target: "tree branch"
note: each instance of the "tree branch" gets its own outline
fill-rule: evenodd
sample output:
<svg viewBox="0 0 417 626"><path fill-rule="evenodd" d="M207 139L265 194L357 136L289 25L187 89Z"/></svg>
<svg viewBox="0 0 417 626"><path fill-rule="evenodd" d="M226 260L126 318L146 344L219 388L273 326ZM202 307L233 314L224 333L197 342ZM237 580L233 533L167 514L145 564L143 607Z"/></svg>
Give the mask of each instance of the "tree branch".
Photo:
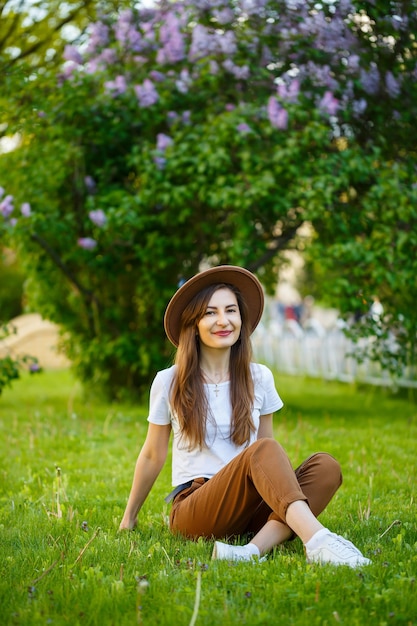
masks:
<svg viewBox="0 0 417 626"><path fill-rule="evenodd" d="M63 273L72 284L77 288L80 293L84 295L89 302L95 302L98 307L99 302L93 292L87 289L82 285L57 253L49 244L45 239L36 233L32 233L31 236L32 240L39 244L52 260L55 264Z"/></svg>
<svg viewBox="0 0 417 626"><path fill-rule="evenodd" d="M247 269L253 272L255 272L263 266L277 254L280 250L287 249L287 245L294 237L299 227L303 224L304 220L301 219L290 227L285 230L286 231L273 239L272 239L270 247L266 250L264 254L255 261L250 264Z"/></svg>

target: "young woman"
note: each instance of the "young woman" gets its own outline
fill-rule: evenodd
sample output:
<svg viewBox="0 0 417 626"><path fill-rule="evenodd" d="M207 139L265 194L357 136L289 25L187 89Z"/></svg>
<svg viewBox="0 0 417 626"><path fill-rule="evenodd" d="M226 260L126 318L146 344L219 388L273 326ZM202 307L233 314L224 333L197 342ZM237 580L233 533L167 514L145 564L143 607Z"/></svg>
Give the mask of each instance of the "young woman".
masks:
<svg viewBox="0 0 417 626"><path fill-rule="evenodd" d="M275 388L272 374L266 366L252 363L250 336L261 319L264 301L262 288L257 278L247 270L233 266L219 266L199 273L181 286L168 304L164 319L166 335L177 348L175 365L157 374L151 388L148 435L137 459L132 486L120 529L133 529L137 524L137 516L166 460L171 432L173 436L172 472L173 490L166 500L171 501L170 526L172 531L192 540L201 537L214 540L213 559L248 560L264 555L275 546L295 536L303 541L308 561L359 566L370 563L352 543L328 530L317 519L342 482L340 466L332 456L323 452L312 455L294 471L284 450L273 438L273 413L284 406ZM252 537L246 545L234 544L239 537Z"/></svg>

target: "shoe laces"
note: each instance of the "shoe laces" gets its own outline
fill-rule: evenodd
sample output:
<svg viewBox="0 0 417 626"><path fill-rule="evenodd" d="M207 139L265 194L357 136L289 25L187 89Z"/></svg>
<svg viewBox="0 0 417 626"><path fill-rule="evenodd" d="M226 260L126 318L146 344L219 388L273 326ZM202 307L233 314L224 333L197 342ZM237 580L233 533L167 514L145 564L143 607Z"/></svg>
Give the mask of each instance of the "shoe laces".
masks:
<svg viewBox="0 0 417 626"><path fill-rule="evenodd" d="M333 545L335 546L338 552L342 558L348 558L354 556L362 556L361 552L356 548L353 543L341 536L331 533L332 539L329 543L329 547Z"/></svg>

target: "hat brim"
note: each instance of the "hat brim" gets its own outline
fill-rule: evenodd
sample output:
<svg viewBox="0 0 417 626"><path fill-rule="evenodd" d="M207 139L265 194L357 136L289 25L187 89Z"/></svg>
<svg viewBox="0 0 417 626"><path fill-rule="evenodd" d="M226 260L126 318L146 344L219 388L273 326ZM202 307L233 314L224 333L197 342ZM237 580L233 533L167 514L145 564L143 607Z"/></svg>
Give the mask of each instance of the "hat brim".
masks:
<svg viewBox="0 0 417 626"><path fill-rule="evenodd" d="M261 284L255 275L241 267L229 265L223 265L214 267L196 274L181 286L171 299L166 309L164 317L164 327L168 339L178 348L181 325L181 319L183 311L193 297L203 289L214 284L229 284L237 288L241 293L247 305L249 314L249 324L252 332L255 330L262 316L264 305L264 294Z"/></svg>

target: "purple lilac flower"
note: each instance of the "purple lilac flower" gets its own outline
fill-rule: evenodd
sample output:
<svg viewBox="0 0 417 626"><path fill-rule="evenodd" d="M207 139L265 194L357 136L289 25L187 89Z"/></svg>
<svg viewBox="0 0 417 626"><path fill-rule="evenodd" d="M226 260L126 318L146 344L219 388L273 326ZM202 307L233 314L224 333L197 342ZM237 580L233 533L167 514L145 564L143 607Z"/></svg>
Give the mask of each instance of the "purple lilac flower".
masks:
<svg viewBox="0 0 417 626"><path fill-rule="evenodd" d="M167 135L162 133L158 133L157 138L157 143L156 147L158 151L163 152L170 146L174 143L172 139L172 138Z"/></svg>
<svg viewBox="0 0 417 626"><path fill-rule="evenodd" d="M240 123L237 127L238 132L242 134L246 134L252 132L252 130L248 124L243 122L244 123Z"/></svg>
<svg viewBox="0 0 417 626"><path fill-rule="evenodd" d="M90 34L90 38L87 50L89 54L96 52L97 48L107 45L109 41L109 27L101 22L96 22L91 25Z"/></svg>
<svg viewBox="0 0 417 626"><path fill-rule="evenodd" d="M119 19L114 28L115 36L118 42L123 45L128 46L133 51L139 52L143 47L142 36L135 28L132 23L132 10L126 10L121 14Z"/></svg>
<svg viewBox="0 0 417 626"><path fill-rule="evenodd" d="M166 78L164 73L161 72L157 70L152 70L149 75L150 75L151 79L155 81L156 82L164 82Z"/></svg>
<svg viewBox="0 0 417 626"><path fill-rule="evenodd" d="M350 54L347 58L348 66L352 71L355 71L359 69L360 63L360 59L359 55L355 54Z"/></svg>
<svg viewBox="0 0 417 626"><path fill-rule="evenodd" d="M102 62L99 56L98 58L92 59L90 60L85 67L85 72L90 75L94 74L98 71L99 71L102 66Z"/></svg>
<svg viewBox="0 0 417 626"><path fill-rule="evenodd" d="M291 103L297 102L300 89L300 84L298 79L293 79L289 85L285 83L280 83L278 86L277 91L280 98L285 101Z"/></svg>
<svg viewBox="0 0 417 626"><path fill-rule="evenodd" d="M127 85L125 77L119 74L114 81L108 81L104 83L105 90L109 93L114 97L121 95L127 91Z"/></svg>
<svg viewBox="0 0 417 626"><path fill-rule="evenodd" d="M31 208L30 204L26 202L21 205L21 213L23 217L30 217L31 213Z"/></svg>
<svg viewBox="0 0 417 626"><path fill-rule="evenodd" d="M71 78L73 73L77 68L77 67L73 62L69 62L63 69L60 76L63 80L67 80Z"/></svg>
<svg viewBox="0 0 417 626"><path fill-rule="evenodd" d="M340 107L340 103L333 95L330 91L326 91L324 95L318 105L320 110L324 113L331 115L335 115Z"/></svg>
<svg viewBox="0 0 417 626"><path fill-rule="evenodd" d="M13 196L11 195L7 195L0 204L0 212L3 216L3 217L7 219L10 216L14 209L13 202Z"/></svg>
<svg viewBox="0 0 417 626"><path fill-rule="evenodd" d="M184 111L182 115L182 121L184 125L189 125L191 121L191 111L187 110L188 111Z"/></svg>
<svg viewBox="0 0 417 626"><path fill-rule="evenodd" d="M362 70L361 72L360 79L364 90L367 94L372 95L376 94L379 89L380 79L380 75L377 67L375 63L372 63L368 71Z"/></svg>
<svg viewBox="0 0 417 626"><path fill-rule="evenodd" d="M229 8L226 8L222 9L213 11L213 17L222 25L233 22L235 15L233 11Z"/></svg>
<svg viewBox="0 0 417 626"><path fill-rule="evenodd" d="M9 221L10 226L15 227L17 225L18 221L16 218L11 218Z"/></svg>
<svg viewBox="0 0 417 626"><path fill-rule="evenodd" d="M5 190L3 189L5 188L0 187L0 199L3 195Z"/></svg>
<svg viewBox="0 0 417 626"><path fill-rule="evenodd" d="M243 12L248 14L249 15L254 14L258 14L261 9L263 9L267 2L267 0L242 0L241 5L242 10Z"/></svg>
<svg viewBox="0 0 417 626"><path fill-rule="evenodd" d="M90 193L94 193L96 189L96 184L94 180L91 176L87 176L84 178L84 182L88 192Z"/></svg>
<svg viewBox="0 0 417 626"><path fill-rule="evenodd" d="M174 12L169 12L166 16L165 20L160 29L160 42L162 46L158 51L157 60L158 63L175 63L184 59L185 55L185 45L183 36L180 30L180 23Z"/></svg>
<svg viewBox="0 0 417 626"><path fill-rule="evenodd" d="M219 66L217 62L213 60L210 60L209 65L210 70L209 70L212 75L217 75L219 72Z"/></svg>
<svg viewBox="0 0 417 626"><path fill-rule="evenodd" d="M386 74L385 79L386 88L389 95L393 98L398 97L401 91L400 82L396 79L392 73L392 72L388 71Z"/></svg>
<svg viewBox="0 0 417 626"><path fill-rule="evenodd" d="M205 27L201 24L197 24L193 30L192 35L192 39L189 54L190 60L193 61L203 58L209 55L213 50L213 38Z"/></svg>
<svg viewBox="0 0 417 626"><path fill-rule="evenodd" d="M187 69L183 69L180 74L179 78L176 82L176 86L179 92L184 94L188 93L192 80L188 70Z"/></svg>
<svg viewBox="0 0 417 626"><path fill-rule="evenodd" d="M363 98L358 100L354 100L352 106L355 116L359 116L363 114L367 107L367 101Z"/></svg>
<svg viewBox="0 0 417 626"><path fill-rule="evenodd" d="M114 64L117 58L117 56L115 50L110 48L105 48L100 54L97 58L96 61L105 66Z"/></svg>
<svg viewBox="0 0 417 626"><path fill-rule="evenodd" d="M233 63L229 58L223 62L223 66L226 70L232 74L238 79L246 80L249 76L249 66L238 66Z"/></svg>
<svg viewBox="0 0 417 626"><path fill-rule="evenodd" d="M218 47L220 51L224 54L228 56L232 56L237 52L237 47L235 35L233 31L228 31L224 34L218 35L217 40Z"/></svg>
<svg viewBox="0 0 417 626"><path fill-rule="evenodd" d="M76 64L81 65L83 62L83 58L79 51L73 46L71 45L66 45L64 50L63 57L66 61L71 61Z"/></svg>
<svg viewBox="0 0 417 626"><path fill-rule="evenodd" d="M89 212L89 217L92 222L96 225L100 227L103 227L106 223L107 222L107 218L103 210L99 209L95 210L93 210Z"/></svg>
<svg viewBox="0 0 417 626"><path fill-rule="evenodd" d="M178 120L179 115L178 114L177 112L173 111L169 111L167 114L167 118L168 124L171 124Z"/></svg>
<svg viewBox="0 0 417 626"><path fill-rule="evenodd" d="M153 158L154 162L159 170L165 169L164 168L166 164L166 159L163 157L158 156L154 156Z"/></svg>
<svg viewBox="0 0 417 626"><path fill-rule="evenodd" d="M142 85L136 85L134 88L137 97L139 101L139 107L145 108L151 106L157 102L159 98L158 92L156 90L153 83L150 79L145 79Z"/></svg>
<svg viewBox="0 0 417 626"><path fill-rule="evenodd" d="M269 99L267 109L268 117L270 121L271 125L278 129L285 130L288 125L288 113L285 108L282 107L275 97L271 96Z"/></svg>
<svg viewBox="0 0 417 626"><path fill-rule="evenodd" d="M85 238L79 238L77 242L80 247L86 250L92 250L97 246L97 242L93 238L87 237L83 237Z"/></svg>

